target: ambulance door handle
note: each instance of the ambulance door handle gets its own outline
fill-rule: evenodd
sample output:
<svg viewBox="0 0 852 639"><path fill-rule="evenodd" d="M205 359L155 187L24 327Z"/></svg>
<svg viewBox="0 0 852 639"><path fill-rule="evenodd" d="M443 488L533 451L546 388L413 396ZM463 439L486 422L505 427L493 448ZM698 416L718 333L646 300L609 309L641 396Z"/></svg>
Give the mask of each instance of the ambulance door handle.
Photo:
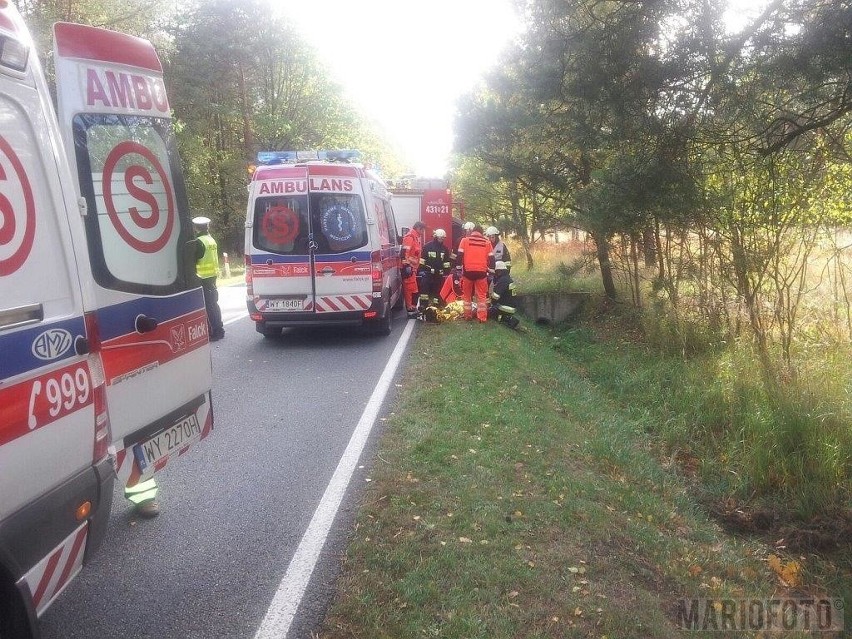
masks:
<svg viewBox="0 0 852 639"><path fill-rule="evenodd" d="M139 334L154 331L158 326L158 321L157 319L141 314L135 318L135 329Z"/></svg>

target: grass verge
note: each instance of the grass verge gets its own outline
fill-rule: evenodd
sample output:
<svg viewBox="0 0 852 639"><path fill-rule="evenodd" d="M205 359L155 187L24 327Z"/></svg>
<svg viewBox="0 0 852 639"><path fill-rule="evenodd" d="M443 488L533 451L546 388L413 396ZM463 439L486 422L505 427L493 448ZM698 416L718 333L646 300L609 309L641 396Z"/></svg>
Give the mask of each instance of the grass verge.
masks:
<svg viewBox="0 0 852 639"><path fill-rule="evenodd" d="M659 418L653 407L632 405L631 395L616 392L628 373L608 378L592 365L624 366L624 343L571 340L534 328L514 333L498 325L447 324L423 326L414 344L397 413L390 416L345 562L337 596L320 637L403 638L413 637L504 638L585 637L638 638L679 636L676 603L680 597L763 597L794 592L847 597L850 574L848 555L828 560L803 555L789 556L758 538L727 535L694 497L695 480L676 463L660 463L660 441L649 426ZM641 365L629 368L631 379L638 384L646 372Z"/></svg>

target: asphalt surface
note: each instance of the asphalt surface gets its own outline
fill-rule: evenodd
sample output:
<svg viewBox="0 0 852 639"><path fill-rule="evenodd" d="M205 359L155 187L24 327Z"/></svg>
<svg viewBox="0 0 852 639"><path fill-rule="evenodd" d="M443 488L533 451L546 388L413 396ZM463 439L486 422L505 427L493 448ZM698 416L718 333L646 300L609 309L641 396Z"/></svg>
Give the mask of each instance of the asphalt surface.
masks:
<svg viewBox="0 0 852 639"><path fill-rule="evenodd" d="M42 617L41 628L44 639L225 638L254 637L294 553L405 325L404 313L397 313L391 337L372 337L350 330L305 329L288 331L281 339L263 339L245 315L244 287L230 287L219 292L227 337L213 345L215 432L181 458L170 463L158 477L162 515L150 521L137 518L117 487L106 541L100 552ZM321 621L330 602L345 545L350 536L357 502L373 461L376 440L381 432L381 421L374 428L287 637L291 639L308 638ZM386 414L394 397L388 397L380 412Z"/></svg>

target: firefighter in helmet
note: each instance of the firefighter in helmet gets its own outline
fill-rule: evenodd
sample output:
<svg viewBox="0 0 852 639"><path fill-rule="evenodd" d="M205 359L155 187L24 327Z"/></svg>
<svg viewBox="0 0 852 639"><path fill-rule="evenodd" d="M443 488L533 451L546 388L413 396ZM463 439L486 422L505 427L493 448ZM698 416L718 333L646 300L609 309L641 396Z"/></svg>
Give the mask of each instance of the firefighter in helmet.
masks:
<svg viewBox="0 0 852 639"><path fill-rule="evenodd" d="M515 284L510 275L506 264L502 261L495 261L495 273L491 296L492 303L488 313L489 318L494 319L514 329L519 325L519 321L515 315L516 311L515 304Z"/></svg>
<svg viewBox="0 0 852 639"><path fill-rule="evenodd" d="M420 268L423 275L423 286L420 290L421 305L442 305L441 292L446 276L450 273L451 267L450 253L445 243L446 239L446 231L441 228L436 228L433 234L433 238L423 248L420 264Z"/></svg>
<svg viewBox="0 0 852 639"><path fill-rule="evenodd" d="M511 270L511 257L508 248L500 238L500 231L494 226L489 226L485 231L485 235L491 243L494 251L495 261L502 261L506 266L507 272Z"/></svg>

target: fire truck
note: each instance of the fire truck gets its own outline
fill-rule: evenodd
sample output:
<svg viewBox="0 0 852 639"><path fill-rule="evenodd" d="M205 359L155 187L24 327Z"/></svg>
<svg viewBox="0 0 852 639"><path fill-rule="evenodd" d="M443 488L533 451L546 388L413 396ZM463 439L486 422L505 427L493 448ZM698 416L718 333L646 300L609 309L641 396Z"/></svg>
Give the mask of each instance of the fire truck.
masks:
<svg viewBox="0 0 852 639"><path fill-rule="evenodd" d="M422 221L426 226L425 237L427 241L432 237L432 232L437 228L443 228L447 233L453 248L457 247L462 237L462 225L464 217L464 204L454 200L447 181L440 179L405 178L392 184L388 191L392 194L391 202L396 220L398 233L403 236L417 220Z"/></svg>

